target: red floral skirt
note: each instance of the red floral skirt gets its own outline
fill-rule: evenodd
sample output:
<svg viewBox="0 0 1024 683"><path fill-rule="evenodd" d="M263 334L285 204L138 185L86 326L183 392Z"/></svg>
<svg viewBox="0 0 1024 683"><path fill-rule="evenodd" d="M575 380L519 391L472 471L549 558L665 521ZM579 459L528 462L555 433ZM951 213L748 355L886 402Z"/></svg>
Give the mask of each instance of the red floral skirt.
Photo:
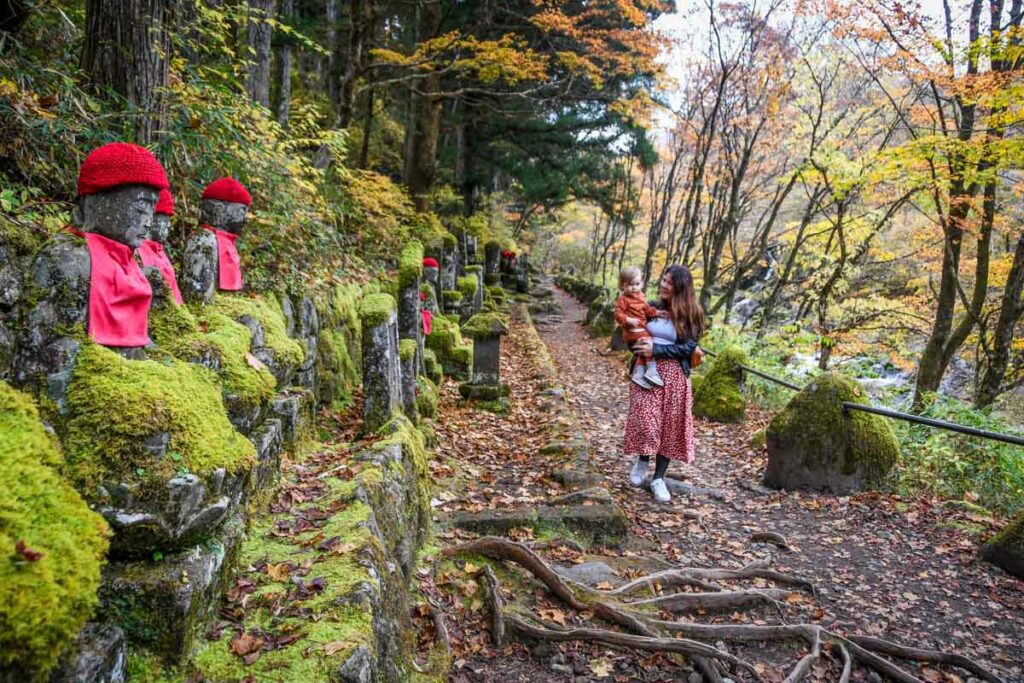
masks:
<svg viewBox="0 0 1024 683"><path fill-rule="evenodd" d="M657 360L657 366L665 386L645 390L631 381L629 410L625 428L624 452L629 457L658 455L688 463L694 461L694 440L692 410L693 397L690 379L686 376L677 360Z"/></svg>

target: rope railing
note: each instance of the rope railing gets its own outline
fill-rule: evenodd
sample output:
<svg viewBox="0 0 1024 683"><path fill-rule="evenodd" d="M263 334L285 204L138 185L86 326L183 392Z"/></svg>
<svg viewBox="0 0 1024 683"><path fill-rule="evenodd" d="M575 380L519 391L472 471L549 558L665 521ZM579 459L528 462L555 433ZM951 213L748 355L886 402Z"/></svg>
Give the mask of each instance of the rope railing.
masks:
<svg viewBox="0 0 1024 683"><path fill-rule="evenodd" d="M851 411L860 411L931 427L964 434L981 438L1015 445L1024 446L1024 437L981 429L933 418L924 417L899 411L867 405L843 401L842 405L844 416L849 417ZM803 390L802 387L745 365L739 365L742 371L798 392ZM706 355L717 358L717 354L706 349L702 349Z"/></svg>

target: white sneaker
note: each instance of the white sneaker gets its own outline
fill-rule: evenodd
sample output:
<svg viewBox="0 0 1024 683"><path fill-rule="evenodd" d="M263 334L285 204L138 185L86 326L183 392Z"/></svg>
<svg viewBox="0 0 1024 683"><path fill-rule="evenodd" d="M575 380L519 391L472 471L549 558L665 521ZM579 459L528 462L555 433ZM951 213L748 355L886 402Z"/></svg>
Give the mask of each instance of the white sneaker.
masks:
<svg viewBox="0 0 1024 683"><path fill-rule="evenodd" d="M644 377L651 385L663 387L664 383L660 375L656 365L652 363L653 364L648 365L645 372Z"/></svg>
<svg viewBox="0 0 1024 683"><path fill-rule="evenodd" d="M646 473L648 466L648 461L644 461L638 456L630 472L630 478L631 484L635 487L641 487L644 485L646 478Z"/></svg>
<svg viewBox="0 0 1024 683"><path fill-rule="evenodd" d="M663 478L659 478L652 481L650 488L654 494L657 501L661 503L667 503L671 501L671 496L666 484L665 483Z"/></svg>

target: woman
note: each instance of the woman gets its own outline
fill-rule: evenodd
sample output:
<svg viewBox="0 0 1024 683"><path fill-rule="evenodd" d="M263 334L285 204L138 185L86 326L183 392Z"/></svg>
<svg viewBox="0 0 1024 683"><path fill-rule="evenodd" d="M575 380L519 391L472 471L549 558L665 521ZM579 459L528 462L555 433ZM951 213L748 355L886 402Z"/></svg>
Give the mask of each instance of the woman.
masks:
<svg viewBox="0 0 1024 683"><path fill-rule="evenodd" d="M659 301L652 303L655 307L668 312L668 317L651 319L646 326L651 338L639 341L632 350L639 355L654 355L664 386L645 389L631 383L629 411L626 424L624 450L627 456L636 458L630 474L631 483L638 487L644 485L650 456L656 456L656 465L650 488L659 502L669 502L671 497L663 478L671 460L679 460L689 463L694 459L694 448L690 364L693 353L702 354L697 344L704 330L704 315L696 296L690 271L682 265L673 265L666 270L659 284Z"/></svg>

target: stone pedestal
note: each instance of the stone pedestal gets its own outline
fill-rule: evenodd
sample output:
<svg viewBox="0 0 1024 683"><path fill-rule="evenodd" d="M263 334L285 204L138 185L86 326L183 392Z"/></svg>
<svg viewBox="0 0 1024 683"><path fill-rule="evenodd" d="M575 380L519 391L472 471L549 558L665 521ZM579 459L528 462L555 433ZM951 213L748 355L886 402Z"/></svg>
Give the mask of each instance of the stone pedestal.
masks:
<svg viewBox="0 0 1024 683"><path fill-rule="evenodd" d="M478 262L478 238L473 235L466 235L466 246L467 264L474 264Z"/></svg>
<svg viewBox="0 0 1024 683"><path fill-rule="evenodd" d="M483 400L497 400L508 394L508 387L500 383L500 339L509 332L507 322L497 313L479 313L468 320L462 331L473 339L473 365L471 375L471 381L460 386L460 393L467 398Z"/></svg>
<svg viewBox="0 0 1024 683"><path fill-rule="evenodd" d="M477 284L469 307L472 314L476 314L482 309L484 298L484 284L483 267L479 265L470 265L466 267L466 273L467 277L471 276L476 278Z"/></svg>
<svg viewBox="0 0 1024 683"><path fill-rule="evenodd" d="M524 253L518 257L516 265L516 291L520 293L526 293L530 290L529 275L529 270L528 255Z"/></svg>
<svg viewBox="0 0 1024 683"><path fill-rule="evenodd" d="M412 340L414 344L414 353L413 366L417 374L423 370L423 325L421 311L420 291L423 268L422 264L424 256L423 246L418 242L411 242L402 251L399 259L398 320L399 339Z"/></svg>
<svg viewBox="0 0 1024 683"><path fill-rule="evenodd" d="M364 402L364 431L374 432L383 427L402 406L401 377L399 357L398 318L394 300L390 295L381 293L367 296L362 300L359 309L362 327L362 347Z"/></svg>
<svg viewBox="0 0 1024 683"><path fill-rule="evenodd" d="M457 269L457 241L454 235L447 233L443 236L442 249L442 257L440 265L441 291L447 291L454 290L456 285Z"/></svg>
<svg viewBox="0 0 1024 683"><path fill-rule="evenodd" d="M489 286L493 286L500 283L500 272L501 250L499 243L491 241L486 243L484 249L484 272L485 284Z"/></svg>
<svg viewBox="0 0 1024 683"><path fill-rule="evenodd" d="M416 379L419 374L416 360L417 352L416 341L409 339L401 339L399 343L399 350L401 381L402 409L405 414L412 422L417 423L419 419L416 399L417 391Z"/></svg>

